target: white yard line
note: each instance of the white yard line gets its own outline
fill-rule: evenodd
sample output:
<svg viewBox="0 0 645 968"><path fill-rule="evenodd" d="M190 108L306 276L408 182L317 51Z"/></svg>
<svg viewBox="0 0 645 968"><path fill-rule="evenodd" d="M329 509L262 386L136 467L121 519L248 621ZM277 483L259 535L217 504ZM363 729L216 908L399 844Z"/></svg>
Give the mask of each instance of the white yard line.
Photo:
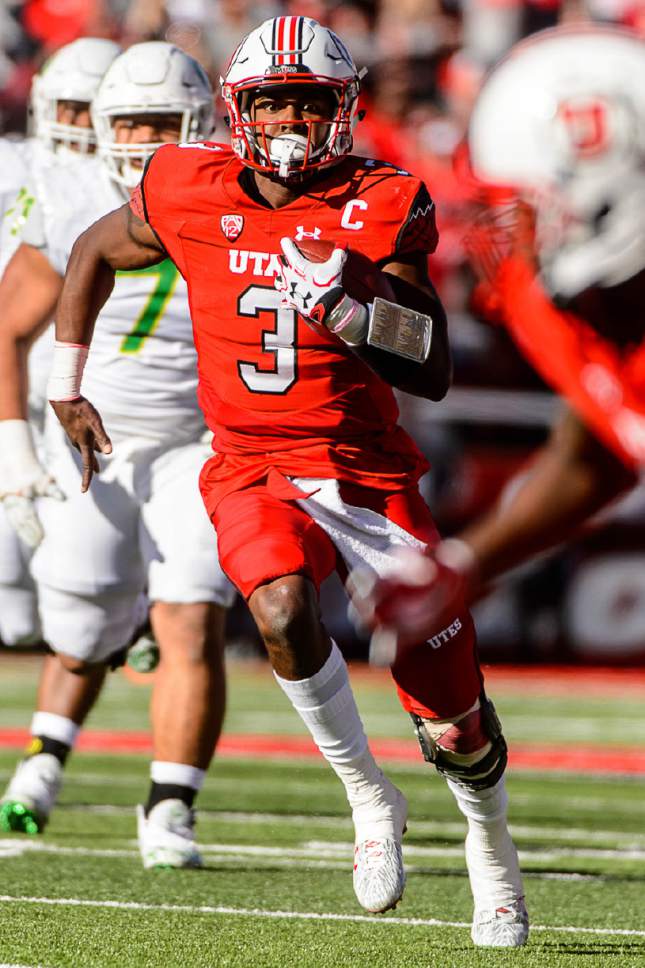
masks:
<svg viewBox="0 0 645 968"><path fill-rule="evenodd" d="M614 842L635 849L640 847L645 850L645 834L620 830L576 828L512 823L509 828L516 838L550 842L559 841L577 841L597 843ZM281 814L262 812L202 810L198 808L199 818L247 825L251 823L265 824L270 823L287 826L300 826L307 824L316 827L332 827L336 829L344 823L349 829L351 821L349 816ZM459 821L440 821L418 820L410 818L410 828L416 834L456 836L460 838L466 835L466 823ZM133 815L134 808L129 806L102 804L93 805L79 804L60 804L63 810L71 812L92 813L102 815ZM644 808L639 804L640 813Z"/></svg>
<svg viewBox="0 0 645 968"><path fill-rule="evenodd" d="M249 858L268 859L284 867L320 867L325 865L330 869L344 869L353 853L353 844L349 842L312 841L298 846L276 847L242 844L204 843L199 845L201 853L210 861L239 862ZM35 853L98 858L138 857L138 850L133 846L122 848L94 848L79 846L58 845L50 842L13 838L0 839L0 857L4 858L21 856L26 853ZM519 850L519 856L524 861L539 861L546 862L571 858L624 860L628 861L645 859L645 851L633 850L609 850L566 848L531 851ZM440 846L426 847L404 845L404 853L406 860L414 858L417 862L426 858L463 859L463 847ZM580 875L572 872L562 879L573 879L591 875ZM413 872L416 867L408 865L408 870ZM533 873L536 877L540 875L539 871Z"/></svg>
<svg viewBox="0 0 645 968"><path fill-rule="evenodd" d="M58 898L0 895L0 903L16 903L40 905L100 908L129 911L156 911L189 914L206 914L290 920L333 921L356 923L365 923L382 926L408 926L470 928L470 923L432 919L394 917L378 918L366 915L272 910L257 908L252 909L223 906L157 904L129 901L83 899L77 898ZM645 937L645 930L589 927L580 927L569 925L532 925L531 931L610 936Z"/></svg>

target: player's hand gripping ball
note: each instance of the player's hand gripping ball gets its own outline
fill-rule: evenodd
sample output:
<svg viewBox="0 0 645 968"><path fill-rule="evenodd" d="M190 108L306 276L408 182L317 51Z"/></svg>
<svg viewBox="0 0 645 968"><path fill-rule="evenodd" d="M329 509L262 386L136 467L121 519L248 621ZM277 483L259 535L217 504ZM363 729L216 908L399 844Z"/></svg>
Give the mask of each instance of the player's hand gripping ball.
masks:
<svg viewBox="0 0 645 968"><path fill-rule="evenodd" d="M324 322L324 318L343 295L342 282L342 270L347 258L347 251L342 248L331 247L331 251L325 260L307 258L294 241L289 238L283 238L280 243L283 252L281 274L276 277L276 288L282 293L282 306L294 309L307 318L315 319L319 322Z"/></svg>
<svg viewBox="0 0 645 968"><path fill-rule="evenodd" d="M324 326L350 344L363 343L367 334L368 312L366 305L377 295L394 301L394 294L386 275L366 256L324 240L304 240L298 243L284 237L280 242L283 252L281 273L276 277L275 286L282 295L282 306L295 310L306 319Z"/></svg>

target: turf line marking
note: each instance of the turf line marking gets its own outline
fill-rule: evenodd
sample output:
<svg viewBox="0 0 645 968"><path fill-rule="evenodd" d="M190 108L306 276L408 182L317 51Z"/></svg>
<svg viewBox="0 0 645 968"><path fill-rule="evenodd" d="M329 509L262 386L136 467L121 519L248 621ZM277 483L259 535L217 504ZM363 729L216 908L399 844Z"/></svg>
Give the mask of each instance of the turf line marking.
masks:
<svg viewBox="0 0 645 968"><path fill-rule="evenodd" d="M19 903L39 905L104 908L116 910L145 911L161 911L170 913L205 914L292 920L331 921L372 924L382 926L409 926L470 928L470 923L435 919L405 918L394 916L378 918L367 915L352 915L346 914L238 908L226 906L156 904L140 902L70 898L54 898L0 895L0 903ZM532 925L531 931L613 936L645 937L645 930L610 928L598 928L570 926Z"/></svg>
<svg viewBox="0 0 645 968"><path fill-rule="evenodd" d="M559 827L526 824L510 823L510 831L517 838L551 842L555 840L573 841L577 840L600 843L612 841L624 844L629 847L645 847L645 834L620 830L591 830L587 828ZM300 826L305 823L336 828L344 824L349 828L351 821L349 816L286 814L198 809L200 818L247 825L254 822L260 824L273 823L289 826ZM465 837L467 829L465 821L435 821L412 819L414 834L434 834ZM57 810L104 815L132 815L133 807L124 805L60 803ZM638 812L642 813L642 804L638 804Z"/></svg>
<svg viewBox="0 0 645 968"><path fill-rule="evenodd" d="M352 855L353 844L313 841L303 846L281 847L212 843L200 844L201 853L208 861L224 863L266 859L283 868L296 867L312 869L345 870ZM94 848L62 845L20 839L6 838L0 840L0 857L5 859L31 853L100 858L136 858L140 855L136 847L120 848ZM559 850L533 852L520 850L519 855L523 861L549 861L562 858L579 857L598 859L608 858L622 860L644 859L645 854L621 851L581 851ZM425 858L463 859L463 847L417 847L404 845L403 851L409 872L413 873L424 869L418 865ZM531 876L562 880L603 879L605 875L574 872L562 872L534 871ZM417 858L416 862L408 863L410 858Z"/></svg>

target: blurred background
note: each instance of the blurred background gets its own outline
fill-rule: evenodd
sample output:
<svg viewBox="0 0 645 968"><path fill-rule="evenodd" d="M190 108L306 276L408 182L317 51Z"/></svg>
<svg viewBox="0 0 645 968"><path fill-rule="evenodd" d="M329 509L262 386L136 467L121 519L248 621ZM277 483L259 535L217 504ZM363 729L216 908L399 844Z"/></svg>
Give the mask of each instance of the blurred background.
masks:
<svg viewBox="0 0 645 968"><path fill-rule="evenodd" d="M429 458L433 468L423 482L424 493L444 534L453 533L487 508L545 438L559 402L522 359L505 332L478 307L476 285L462 242L472 204L453 173L453 154L464 133L472 103L487 69L518 39L561 22L590 21L620 24L645 36L645 0L342 0L301 0L297 3L254 0L0 0L0 135L24 136L31 78L51 52L82 35L112 38L126 46L143 40L164 39L179 45L202 63L216 84L240 38L264 19L280 14L310 15L329 26L346 41L359 67L368 66L362 99L367 114L356 130L355 152L395 163L424 178L436 203L441 244L430 262L431 275L448 310L455 367L455 383L446 400L437 405L401 395L403 421ZM475 608L481 648L485 661L634 663L645 661L645 488L641 485L574 544L515 572ZM349 657L364 658L368 649L347 620L345 597L339 582L329 582L323 596L326 623ZM244 605L240 601L230 618L231 649L253 654L260 648ZM218 101L217 140L227 140L223 103Z"/></svg>

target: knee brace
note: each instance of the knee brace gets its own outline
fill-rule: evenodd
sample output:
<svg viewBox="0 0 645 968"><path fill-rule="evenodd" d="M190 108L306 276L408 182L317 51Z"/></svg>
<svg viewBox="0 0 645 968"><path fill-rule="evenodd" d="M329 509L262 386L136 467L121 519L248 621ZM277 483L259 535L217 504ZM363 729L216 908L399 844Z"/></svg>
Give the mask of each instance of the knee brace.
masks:
<svg viewBox="0 0 645 968"><path fill-rule="evenodd" d="M465 713L451 719L437 720L424 719L415 714L411 714L418 740L425 760L433 764L439 773L466 787L475 790L483 790L494 786L503 774L507 763L507 747L493 703L482 693L474 706Z"/></svg>

